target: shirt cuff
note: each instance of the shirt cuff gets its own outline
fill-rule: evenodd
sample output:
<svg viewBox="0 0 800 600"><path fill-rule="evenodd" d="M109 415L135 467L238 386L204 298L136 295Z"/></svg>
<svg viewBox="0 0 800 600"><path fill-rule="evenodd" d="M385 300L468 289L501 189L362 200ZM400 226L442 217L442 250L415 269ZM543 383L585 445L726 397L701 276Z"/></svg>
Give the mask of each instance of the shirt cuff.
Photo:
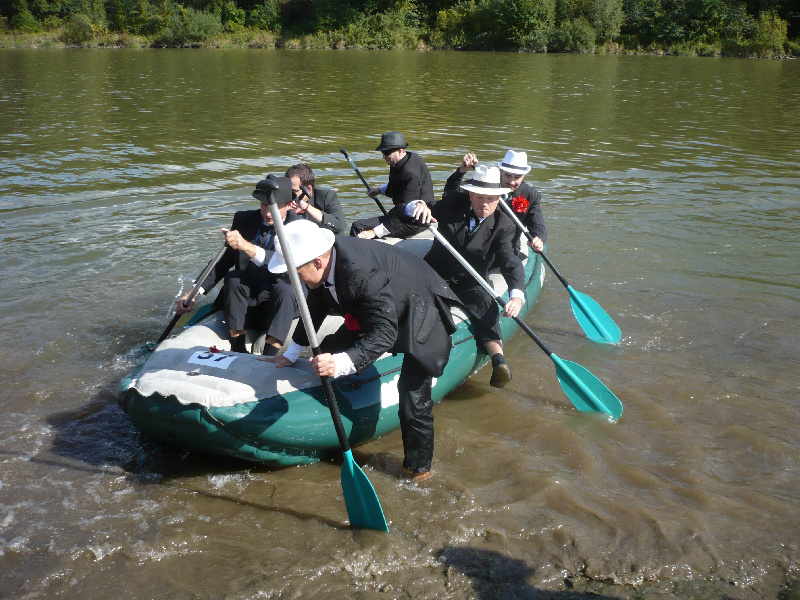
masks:
<svg viewBox="0 0 800 600"><path fill-rule="evenodd" d="M332 356L335 366L335 371L334 378L336 378L354 374L356 369L347 353L337 353Z"/></svg>
<svg viewBox="0 0 800 600"><path fill-rule="evenodd" d="M512 289L510 293L510 297L511 299L515 298L519 298L522 302L523 306L525 303L525 295L523 291L518 289Z"/></svg>
<svg viewBox="0 0 800 600"><path fill-rule="evenodd" d="M407 216L411 217L417 204L423 202L422 200L413 200L408 203L404 209L404 214Z"/></svg>
<svg viewBox="0 0 800 600"><path fill-rule="evenodd" d="M373 228L373 232L374 232L377 238L381 238L387 236L389 233L388 229L382 224L378 224L377 226Z"/></svg>
<svg viewBox="0 0 800 600"><path fill-rule="evenodd" d="M285 352L283 353L283 357L287 359L293 363L297 361L301 353L308 347L299 345L292 341L289 345Z"/></svg>
<svg viewBox="0 0 800 600"><path fill-rule="evenodd" d="M379 186L379 187L381 194L385 195L386 190L388 187L388 183L386 183Z"/></svg>
<svg viewBox="0 0 800 600"><path fill-rule="evenodd" d="M264 248L256 246L255 252L255 256L249 260L257 266L261 266L264 264L266 257L266 252Z"/></svg>

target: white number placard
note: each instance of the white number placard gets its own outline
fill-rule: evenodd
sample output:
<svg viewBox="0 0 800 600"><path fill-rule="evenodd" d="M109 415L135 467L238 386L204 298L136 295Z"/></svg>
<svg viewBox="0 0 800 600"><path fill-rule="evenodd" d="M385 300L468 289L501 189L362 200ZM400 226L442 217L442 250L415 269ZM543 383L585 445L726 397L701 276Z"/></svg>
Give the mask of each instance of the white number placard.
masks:
<svg viewBox="0 0 800 600"><path fill-rule="evenodd" d="M228 366L238 357L220 353L214 353L205 351L207 352L196 352L188 359L188 363L208 366L227 370Z"/></svg>

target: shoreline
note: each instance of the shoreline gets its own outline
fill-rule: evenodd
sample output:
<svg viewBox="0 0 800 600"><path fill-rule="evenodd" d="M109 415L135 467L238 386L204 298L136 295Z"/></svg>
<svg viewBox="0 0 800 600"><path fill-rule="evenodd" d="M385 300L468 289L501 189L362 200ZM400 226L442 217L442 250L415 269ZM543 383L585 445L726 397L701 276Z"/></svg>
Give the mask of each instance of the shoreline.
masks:
<svg viewBox="0 0 800 600"><path fill-rule="evenodd" d="M63 41L63 29L56 29L36 34L19 34L7 32L0 34L0 49L151 49L174 50L201 49L324 50L387 50L363 45L348 46L341 44L320 44L318 37L308 36L303 38L277 39L271 32L259 30L248 30L206 41L174 46L159 45L151 38L124 33L100 35L81 43L68 43ZM480 52L527 53L536 54L589 54L643 56L683 56L715 58L799 60L800 53L772 52L765 54L726 53L719 49L688 45L677 48L626 48L616 42L595 47L592 51L570 51L490 50L470 50ZM395 47L390 49L424 52L431 51L465 51L446 47L428 46L421 39L414 48Z"/></svg>

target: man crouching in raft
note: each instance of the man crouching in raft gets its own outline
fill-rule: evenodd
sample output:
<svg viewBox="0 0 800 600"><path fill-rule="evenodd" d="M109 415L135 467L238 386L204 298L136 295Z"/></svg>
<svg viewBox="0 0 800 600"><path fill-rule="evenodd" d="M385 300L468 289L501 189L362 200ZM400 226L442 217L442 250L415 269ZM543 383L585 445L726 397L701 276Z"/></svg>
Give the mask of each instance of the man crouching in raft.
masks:
<svg viewBox="0 0 800 600"><path fill-rule="evenodd" d="M322 353L312 359L317 375L335 378L362 372L384 353L403 353L404 357L398 383L400 421L404 451L403 467L410 471L416 481L430 474L434 447L432 378L441 376L448 361L452 345L450 336L456 329L450 311L451 305L461 303L444 281L423 259L401 249L355 237L336 236L308 221L297 221L285 226L287 240L301 281L308 286L308 308L316 330L331 310L342 313L345 320L343 326L320 343ZM288 350L282 356L268 359L279 367L292 366L309 343L305 329L297 327ZM285 272L287 267L280 249L269 262L269 270L275 273Z"/></svg>

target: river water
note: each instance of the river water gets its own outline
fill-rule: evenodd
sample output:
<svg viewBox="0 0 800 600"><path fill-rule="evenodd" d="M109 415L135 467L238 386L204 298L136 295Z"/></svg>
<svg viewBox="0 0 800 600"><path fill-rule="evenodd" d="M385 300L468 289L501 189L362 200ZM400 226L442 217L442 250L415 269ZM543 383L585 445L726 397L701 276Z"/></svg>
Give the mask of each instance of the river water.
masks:
<svg viewBox="0 0 800 600"><path fill-rule="evenodd" d="M0 434L0 598L44 598L437 598L460 599L551 598L796 598L800 596L800 335L800 62L655 57L332 51L0 50L0 334L3 346ZM137 433L115 402L115 386L131 368L137 348L164 330L174 299L216 251L233 211L255 206L249 194L257 180L302 160L315 168L319 183L337 188L349 220L377 212L339 150L345 147L373 185L386 180L386 166L374 149L382 131L400 130L431 167L437 192L467 150L498 161L509 147L526 151L534 168L527 178L542 192L550 258L575 288L593 297L620 325L624 339L615 347L588 342L572 315L567 293L551 273L528 322L556 354L586 367L620 398L626 410L618 423L576 412L559 387L552 362L527 337L515 336L506 349L515 380L501 392L490 388L485 370L453 392L436 409L435 477L413 485L375 468L377 453L402 454L398 432L355 449L390 521L391 534L348 529L336 458L306 467L273 469L160 446Z"/></svg>

